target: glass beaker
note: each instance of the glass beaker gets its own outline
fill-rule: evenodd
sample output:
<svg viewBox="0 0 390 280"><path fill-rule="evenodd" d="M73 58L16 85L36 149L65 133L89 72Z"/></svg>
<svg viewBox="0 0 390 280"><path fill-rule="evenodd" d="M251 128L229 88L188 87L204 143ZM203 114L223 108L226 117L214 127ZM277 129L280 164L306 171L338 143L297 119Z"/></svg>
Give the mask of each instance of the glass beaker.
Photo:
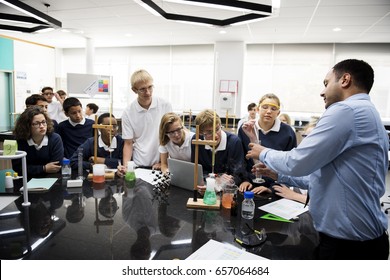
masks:
<svg viewBox="0 0 390 280"><path fill-rule="evenodd" d="M226 209L230 209L234 195L235 194L237 190L237 186L233 184L225 184L223 187L222 202L222 206Z"/></svg>

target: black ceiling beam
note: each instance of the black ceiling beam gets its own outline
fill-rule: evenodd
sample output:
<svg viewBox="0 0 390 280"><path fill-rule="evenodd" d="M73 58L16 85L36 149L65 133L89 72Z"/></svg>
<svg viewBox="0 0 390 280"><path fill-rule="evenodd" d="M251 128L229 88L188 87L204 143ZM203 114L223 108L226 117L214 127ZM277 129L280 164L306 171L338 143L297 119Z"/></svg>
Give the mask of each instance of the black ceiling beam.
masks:
<svg viewBox="0 0 390 280"><path fill-rule="evenodd" d="M226 0L222 1L214 0L182 0L184 1L193 2L197 2L227 6L252 10L266 13L270 13L268 15L253 13L248 14L231 18L223 19L222 20L218 19L209 18L194 16L180 14L168 13L159 6L152 0L140 0L143 2L162 16L166 19L170 20L190 22L200 23L213 25L218 26L225 26L236 23L267 17L272 14L272 6L248 2L240 1Z"/></svg>
<svg viewBox="0 0 390 280"><path fill-rule="evenodd" d="M210 4L223 6L230 7L239 8L268 13L272 13L272 6L261 4L250 2L243 1L227 0L184 0L182 1L189 2L201 3Z"/></svg>
<svg viewBox="0 0 390 280"><path fill-rule="evenodd" d="M62 27L62 23L59 21L40 11L20 1L16 0L5 0L5 2L7 2L22 9L35 15L41 18L46 20L53 25L58 27Z"/></svg>
<svg viewBox="0 0 390 280"><path fill-rule="evenodd" d="M43 25L41 25L30 28L17 26L7 25L0 24L0 29L3 30L16 31L26 33L31 33L44 29L46 29L51 26Z"/></svg>
<svg viewBox="0 0 390 280"><path fill-rule="evenodd" d="M48 25L48 23L44 22L41 21L35 18L27 16L25 16L10 14L0 13L0 19L3 20L7 20L12 21L29 23L38 24Z"/></svg>

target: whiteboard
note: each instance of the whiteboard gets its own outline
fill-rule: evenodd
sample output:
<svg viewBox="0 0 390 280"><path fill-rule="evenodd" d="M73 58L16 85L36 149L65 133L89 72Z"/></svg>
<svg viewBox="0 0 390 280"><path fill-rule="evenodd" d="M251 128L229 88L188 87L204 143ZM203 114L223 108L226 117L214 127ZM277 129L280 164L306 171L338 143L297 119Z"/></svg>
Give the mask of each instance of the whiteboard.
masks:
<svg viewBox="0 0 390 280"><path fill-rule="evenodd" d="M80 98L91 98L106 99L110 99L111 92L112 86L112 77L107 75L82 74L76 73L67 73L67 88L69 96Z"/></svg>

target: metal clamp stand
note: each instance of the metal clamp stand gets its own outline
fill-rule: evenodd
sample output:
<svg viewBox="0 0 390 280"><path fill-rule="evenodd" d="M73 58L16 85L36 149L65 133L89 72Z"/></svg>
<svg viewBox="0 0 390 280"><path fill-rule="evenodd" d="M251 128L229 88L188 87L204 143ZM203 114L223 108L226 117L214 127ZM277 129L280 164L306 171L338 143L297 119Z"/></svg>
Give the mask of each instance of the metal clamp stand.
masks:
<svg viewBox="0 0 390 280"><path fill-rule="evenodd" d="M5 159L17 159L21 158L22 160L22 165L23 185L23 192L24 202L21 204L24 206L30 206L31 204L28 200L27 178L27 170L26 157L27 153L23 151L17 151L16 150L15 155L4 155L4 151L2 150L0 150L0 160Z"/></svg>

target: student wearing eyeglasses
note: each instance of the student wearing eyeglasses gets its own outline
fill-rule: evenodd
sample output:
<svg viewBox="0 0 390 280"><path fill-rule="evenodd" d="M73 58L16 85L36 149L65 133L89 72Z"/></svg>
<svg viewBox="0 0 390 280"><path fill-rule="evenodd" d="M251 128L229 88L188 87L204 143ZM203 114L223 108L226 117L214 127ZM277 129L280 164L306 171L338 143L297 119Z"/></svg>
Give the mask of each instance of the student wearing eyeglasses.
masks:
<svg viewBox="0 0 390 280"><path fill-rule="evenodd" d="M105 125L112 125L112 129L107 128L103 128L99 129L100 133L97 140L97 158L95 163L94 156L94 137L90 137L82 144L78 147L83 149L83 169L92 171L92 164L105 164L109 168L117 168L118 162L122 162L123 146L124 143L122 137L118 133L118 129L117 122L114 116L112 114L110 119L110 113L104 113L99 116L98 120L98 124ZM70 159L71 167L75 169L78 167L78 150L77 148Z"/></svg>
<svg viewBox="0 0 390 280"><path fill-rule="evenodd" d="M59 123L67 119L63 111L63 105L62 107L63 102L56 101L52 98L58 93L54 93L54 92L52 87L43 87L41 91L42 96L44 96L48 103L47 112L50 118L57 121Z"/></svg>
<svg viewBox="0 0 390 280"><path fill-rule="evenodd" d="M40 106L47 115L48 107L48 103L46 99L43 95L37 94L32 94L32 95L26 98L25 101L26 108L28 108L32 106ZM52 119L53 124L55 132L58 126L58 125L57 121Z"/></svg>
<svg viewBox="0 0 390 280"><path fill-rule="evenodd" d="M168 157L185 161L191 161L191 140L194 133L186 129L183 125L181 118L177 114L170 112L165 114L161 119L159 131L159 139L160 143L159 150L160 154L161 170L164 173L168 171L168 166L167 161Z"/></svg>
<svg viewBox="0 0 390 280"><path fill-rule="evenodd" d="M245 156L241 141L238 136L232 133L223 131L220 118L217 113L215 115L215 141L217 142L215 148L214 171L212 167L213 160L212 155L213 151L213 147L208 145L199 145L198 163L202 165L204 175L214 172L216 174L223 175L226 179L233 180L238 187L242 182L246 180L245 161ZM211 141L213 140L214 128L214 111L207 109L197 114L195 121L196 125L199 125L200 135L201 133L201 139ZM191 161L194 162L195 158L195 146L193 143L192 146Z"/></svg>
<svg viewBox="0 0 390 280"><path fill-rule="evenodd" d="M18 144L18 150L25 151L27 154L26 158L27 162L27 173L29 178L37 177L41 177L49 173L57 173L61 168L61 162L63 158L64 152L62 140L58 134L54 133L53 124L42 108L38 106L33 106L26 109L20 116L17 121L13 132ZM12 160L13 169L20 174L22 174L22 163L21 159Z"/></svg>
<svg viewBox="0 0 390 280"><path fill-rule="evenodd" d="M259 102L259 118L256 120L252 120L245 123L239 128L238 135L242 142L246 154L249 149L248 147L249 143L261 143L263 146L282 151L288 151L297 146L296 134L290 125L281 122L278 117L280 113L280 99L274 94L270 93L262 96ZM257 193L261 193L260 189L255 189L259 186L249 183L240 185L240 191L251 190ZM246 160L247 166L247 171L250 175L254 162L252 159ZM272 179L264 177L266 181L263 185L270 187L274 181Z"/></svg>
<svg viewBox="0 0 390 280"><path fill-rule="evenodd" d="M159 148L159 122L164 114L172 111L172 104L157 96L153 96L154 91L153 78L146 70L138 70L133 73L131 77L131 87L133 91L137 96L137 99L132 102L124 111L122 117L122 138L124 139L123 158L124 165L119 168L120 175L123 175L126 171L127 162L131 160L138 166L149 167L156 169L160 169L158 146Z"/></svg>

